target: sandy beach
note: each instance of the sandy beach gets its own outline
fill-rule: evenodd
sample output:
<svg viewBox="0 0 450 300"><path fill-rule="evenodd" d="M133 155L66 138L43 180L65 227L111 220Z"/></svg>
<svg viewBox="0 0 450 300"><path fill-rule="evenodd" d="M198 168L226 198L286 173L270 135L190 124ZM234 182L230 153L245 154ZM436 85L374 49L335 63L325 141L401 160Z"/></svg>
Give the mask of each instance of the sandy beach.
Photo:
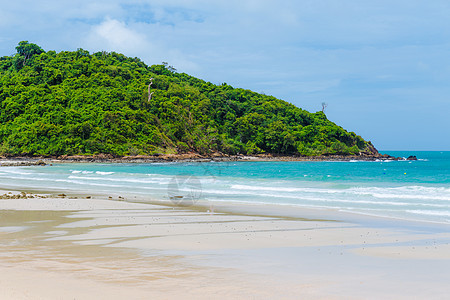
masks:
<svg viewBox="0 0 450 300"><path fill-rule="evenodd" d="M418 223L344 214L335 211L295 209L288 206L275 208L261 205L235 206L215 206L213 213L209 208L179 207L133 202L129 199L110 199L103 197L73 199L52 195L41 198L29 195L20 199L0 199L0 299L9 299L256 299L446 299L450 291L450 233L447 225Z"/></svg>

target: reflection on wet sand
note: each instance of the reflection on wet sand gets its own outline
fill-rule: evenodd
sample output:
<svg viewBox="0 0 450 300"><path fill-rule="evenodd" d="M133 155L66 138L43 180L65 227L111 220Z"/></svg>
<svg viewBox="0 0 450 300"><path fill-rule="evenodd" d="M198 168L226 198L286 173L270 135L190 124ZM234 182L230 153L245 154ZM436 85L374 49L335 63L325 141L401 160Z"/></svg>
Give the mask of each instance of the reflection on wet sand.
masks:
<svg viewBox="0 0 450 300"><path fill-rule="evenodd" d="M82 226L70 226L74 222L92 221L94 225L97 221L92 217L82 217L75 212L61 211L0 211L0 224L4 230L0 230L0 258L2 263L20 264L30 266L36 261L40 269L75 273L82 277L88 277L110 282L126 282L134 284L162 278L177 278L187 276L195 276L196 270L200 268L182 261L180 255L166 255L156 251L153 256L148 255L144 256L134 249L128 249L99 246L108 242L101 238L89 244L73 243L71 237L79 236L98 229L108 227L104 225ZM78 216L74 220L74 215Z"/></svg>
<svg viewBox="0 0 450 300"><path fill-rule="evenodd" d="M205 210L101 199L31 198L19 199L0 199L0 268L3 274L0 278L0 298L5 299L49 299L98 298L98 294L109 299L142 299L148 297L209 299L212 295L216 298L329 298L347 299L351 296L357 298L381 297L387 294L400 298L412 295L431 295L418 287L420 283L426 283L436 297L442 296L449 292L447 282L450 277L450 234L447 230L415 231L410 228L396 231L386 227L368 227L349 222L299 218L281 214L266 214L211 212ZM427 273L413 271L426 267Z"/></svg>

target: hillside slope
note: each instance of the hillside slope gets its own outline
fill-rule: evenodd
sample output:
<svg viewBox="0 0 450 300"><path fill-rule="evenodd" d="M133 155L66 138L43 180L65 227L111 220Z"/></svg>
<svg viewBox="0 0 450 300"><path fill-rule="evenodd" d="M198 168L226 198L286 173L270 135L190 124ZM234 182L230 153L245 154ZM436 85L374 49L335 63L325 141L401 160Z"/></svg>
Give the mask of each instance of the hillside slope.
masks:
<svg viewBox="0 0 450 300"><path fill-rule="evenodd" d="M327 119L323 112L310 113L284 101L248 90L232 87L226 84L216 85L176 71L167 64L148 66L137 58L132 58L113 52L100 52L92 54L82 49L70 52L45 51L35 44L22 41L16 49L17 54L0 58L0 155L12 156L23 155L35 156L42 155L111 154L115 156L132 155L151 155L157 153L182 153L191 151L203 154L214 152L252 154L263 153L310 156L314 155L376 153L375 148L353 132L348 132Z"/></svg>

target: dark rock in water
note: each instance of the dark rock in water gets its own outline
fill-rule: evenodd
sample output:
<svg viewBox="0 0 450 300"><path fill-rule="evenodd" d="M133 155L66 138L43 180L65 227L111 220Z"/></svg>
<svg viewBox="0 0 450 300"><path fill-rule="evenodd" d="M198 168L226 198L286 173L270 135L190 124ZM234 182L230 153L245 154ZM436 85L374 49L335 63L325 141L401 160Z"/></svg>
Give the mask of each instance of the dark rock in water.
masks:
<svg viewBox="0 0 450 300"><path fill-rule="evenodd" d="M384 154L380 156L381 159L390 160L399 161L397 160L402 160L404 159L400 157L396 157L386 154Z"/></svg>
<svg viewBox="0 0 450 300"><path fill-rule="evenodd" d="M408 157L407 160L410 160L412 161L415 160L413 161L417 160L417 157L412 155Z"/></svg>

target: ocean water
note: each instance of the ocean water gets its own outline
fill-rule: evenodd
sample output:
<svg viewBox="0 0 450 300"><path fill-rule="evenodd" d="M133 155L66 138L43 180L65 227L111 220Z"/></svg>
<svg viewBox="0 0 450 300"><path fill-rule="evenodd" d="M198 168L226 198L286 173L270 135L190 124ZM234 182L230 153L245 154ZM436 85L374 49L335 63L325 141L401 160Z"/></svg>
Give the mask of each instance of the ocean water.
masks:
<svg viewBox="0 0 450 300"><path fill-rule="evenodd" d="M61 191L80 193L98 193L127 196L135 196L141 199L168 201L182 205L191 205L197 202L267 203L281 205L292 205L311 208L330 209L386 217L450 224L450 152L384 152L391 155L405 157L416 154L418 161L383 161L365 162L361 161L337 162L212 162L125 164L110 163L100 164L58 164L42 167L0 167L0 188Z"/></svg>

